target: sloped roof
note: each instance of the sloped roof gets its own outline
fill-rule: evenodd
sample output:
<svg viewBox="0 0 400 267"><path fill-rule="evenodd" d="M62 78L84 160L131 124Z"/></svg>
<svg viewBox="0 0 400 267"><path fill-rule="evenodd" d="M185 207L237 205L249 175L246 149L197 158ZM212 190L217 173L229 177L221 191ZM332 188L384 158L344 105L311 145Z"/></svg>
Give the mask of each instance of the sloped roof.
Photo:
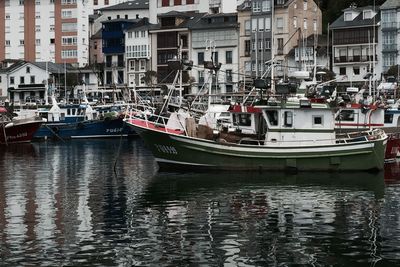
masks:
<svg viewBox="0 0 400 267"><path fill-rule="evenodd" d="M171 11L158 16L162 18L169 17L177 17L186 19L179 25L175 26L162 27L161 25L153 26L152 28L153 30L166 29L172 29L177 28L175 29L184 28L191 28L199 22L199 20L207 13L194 13L190 12L190 13L175 11Z"/></svg>
<svg viewBox="0 0 400 267"><path fill-rule="evenodd" d="M360 14L351 21L345 21L344 18L344 13L330 25L331 30L332 29L343 28L358 27L367 26L377 25L380 21L380 16L379 9L378 11L376 7L375 9L376 13L377 13L373 18L369 19L363 19L363 11L366 10L374 10L374 6L364 6L366 7L354 8L348 8L342 11L344 11L344 12L352 10L358 12Z"/></svg>
<svg viewBox="0 0 400 267"><path fill-rule="evenodd" d="M47 68L50 73L63 73L65 68L68 70L74 69L71 64L67 63L64 65L63 63L59 63L47 62ZM32 64L44 70L46 70L46 62L29 62Z"/></svg>
<svg viewBox="0 0 400 267"><path fill-rule="evenodd" d="M400 6L400 1L398 0L388 0L384 2L380 7L380 9L386 9L399 8Z"/></svg>
<svg viewBox="0 0 400 267"><path fill-rule="evenodd" d="M236 28L240 25L237 21L237 13L225 13L221 14L208 14L204 16L196 23L190 28L192 29L203 29L230 28ZM215 23L210 23L209 19L210 20L214 18L222 18L231 17L236 18L236 21L226 21Z"/></svg>
<svg viewBox="0 0 400 267"><path fill-rule="evenodd" d="M147 9L149 8L149 7L149 0L134 0L125 2L115 5L106 7L99 9L101 11L107 11L126 10Z"/></svg>

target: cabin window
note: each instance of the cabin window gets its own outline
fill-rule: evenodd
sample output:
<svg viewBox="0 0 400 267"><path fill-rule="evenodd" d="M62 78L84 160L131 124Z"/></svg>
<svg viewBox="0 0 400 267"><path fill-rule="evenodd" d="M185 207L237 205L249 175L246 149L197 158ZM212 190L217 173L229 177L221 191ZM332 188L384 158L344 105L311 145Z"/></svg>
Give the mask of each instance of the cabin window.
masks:
<svg viewBox="0 0 400 267"><path fill-rule="evenodd" d="M65 119L65 113L61 113L61 119L59 120L64 121Z"/></svg>
<svg viewBox="0 0 400 267"><path fill-rule="evenodd" d="M391 123L389 124L393 123L393 114L385 114L384 117L384 123Z"/></svg>
<svg viewBox="0 0 400 267"><path fill-rule="evenodd" d="M323 117L321 116L313 116L313 126L322 126L323 124Z"/></svg>
<svg viewBox="0 0 400 267"><path fill-rule="evenodd" d="M235 114L234 116L234 120L238 126L251 126L251 114Z"/></svg>
<svg viewBox="0 0 400 267"><path fill-rule="evenodd" d="M69 109L67 109L67 115L71 115L71 110Z"/></svg>
<svg viewBox="0 0 400 267"><path fill-rule="evenodd" d="M273 126L278 126L278 112L275 110L270 110L266 111L266 114L270 125Z"/></svg>
<svg viewBox="0 0 400 267"><path fill-rule="evenodd" d="M341 110L339 114L336 118L337 121L354 121L354 110Z"/></svg>
<svg viewBox="0 0 400 267"><path fill-rule="evenodd" d="M72 109L72 115L75 115L76 113L76 109Z"/></svg>
<svg viewBox="0 0 400 267"><path fill-rule="evenodd" d="M284 126L288 127L292 127L293 125L293 113L290 111L285 111L284 114Z"/></svg>

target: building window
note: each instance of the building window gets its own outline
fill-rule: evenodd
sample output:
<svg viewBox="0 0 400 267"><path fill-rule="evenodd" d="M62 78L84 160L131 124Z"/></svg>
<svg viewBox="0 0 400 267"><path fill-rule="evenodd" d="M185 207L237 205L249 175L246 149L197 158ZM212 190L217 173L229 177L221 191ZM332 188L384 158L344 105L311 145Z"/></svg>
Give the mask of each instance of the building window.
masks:
<svg viewBox="0 0 400 267"><path fill-rule="evenodd" d="M246 57L250 56L251 48L251 41L249 40L245 40L244 51L245 56L248 56Z"/></svg>
<svg viewBox="0 0 400 267"><path fill-rule="evenodd" d="M303 29L307 30L307 20L308 19L304 18L303 23Z"/></svg>
<svg viewBox="0 0 400 267"><path fill-rule="evenodd" d="M10 46L10 40L5 40L5 46Z"/></svg>
<svg viewBox="0 0 400 267"><path fill-rule="evenodd" d="M162 7L164 7L169 6L169 0L162 0Z"/></svg>
<svg viewBox="0 0 400 267"><path fill-rule="evenodd" d="M271 48L271 42L270 38L266 38L265 41L265 47L264 45L265 49L266 50L272 49Z"/></svg>
<svg viewBox="0 0 400 267"><path fill-rule="evenodd" d="M262 3L262 10L263 12L267 12L271 11L271 0L264 0Z"/></svg>
<svg viewBox="0 0 400 267"><path fill-rule="evenodd" d="M232 51L226 51L226 64L232 64Z"/></svg>
<svg viewBox="0 0 400 267"><path fill-rule="evenodd" d="M129 63L129 70L131 71L135 71L135 60L130 60Z"/></svg>
<svg viewBox="0 0 400 267"><path fill-rule="evenodd" d="M352 13L350 12L345 12L344 15L344 21L352 21Z"/></svg>
<svg viewBox="0 0 400 267"><path fill-rule="evenodd" d="M20 76L20 84L25 84L25 77L24 76Z"/></svg>
<svg viewBox="0 0 400 267"><path fill-rule="evenodd" d="M225 71L226 75L226 82L231 83L232 81L232 70L228 70L228 69Z"/></svg>
<svg viewBox="0 0 400 267"><path fill-rule="evenodd" d="M284 22L283 18L277 18L276 20L277 26L276 26L278 30L278 31L282 31L284 26Z"/></svg>
<svg viewBox="0 0 400 267"><path fill-rule="evenodd" d="M200 65L204 64L204 52L198 52L198 65Z"/></svg>
<svg viewBox="0 0 400 267"><path fill-rule="evenodd" d="M141 71L147 70L146 69L146 60L140 60L139 63L139 67Z"/></svg>
<svg viewBox="0 0 400 267"><path fill-rule="evenodd" d="M70 36L72 37L62 37L62 45L65 46L77 45L77 37Z"/></svg>
<svg viewBox="0 0 400 267"><path fill-rule="evenodd" d="M297 28L297 18L295 15L293 18L293 25L296 30Z"/></svg>
<svg viewBox="0 0 400 267"><path fill-rule="evenodd" d="M346 67L340 67L339 71L340 75L346 75Z"/></svg>
<svg viewBox="0 0 400 267"><path fill-rule="evenodd" d="M30 84L35 84L35 76L30 76Z"/></svg>
<svg viewBox="0 0 400 267"><path fill-rule="evenodd" d="M194 4L194 0L186 0L186 4L188 5L189 4Z"/></svg>
<svg viewBox="0 0 400 267"><path fill-rule="evenodd" d="M304 0L303 5L305 12L308 8L308 4L307 0Z"/></svg>
<svg viewBox="0 0 400 267"><path fill-rule="evenodd" d="M181 5L182 4L182 0L174 0L174 5Z"/></svg>
<svg viewBox="0 0 400 267"><path fill-rule="evenodd" d="M198 71L198 83L199 85L203 85L204 83L204 71Z"/></svg>
<svg viewBox="0 0 400 267"><path fill-rule="evenodd" d="M19 42L22 47L24 44L24 40L20 40Z"/></svg>
<svg viewBox="0 0 400 267"><path fill-rule="evenodd" d="M251 22L250 20L246 20L245 23L245 35L250 35L251 33Z"/></svg>
<svg viewBox="0 0 400 267"><path fill-rule="evenodd" d="M372 10L364 10L363 13L363 18L364 20L369 19L373 18L372 17Z"/></svg>
<svg viewBox="0 0 400 267"><path fill-rule="evenodd" d="M278 45L278 54L283 54L283 38L279 38L277 39Z"/></svg>
<svg viewBox="0 0 400 267"><path fill-rule="evenodd" d="M353 71L354 75L360 75L360 68L358 67L353 67Z"/></svg>
<svg viewBox="0 0 400 267"><path fill-rule="evenodd" d="M260 3L262 2L257 1L253 1L252 5L253 12L260 12L261 10Z"/></svg>
<svg viewBox="0 0 400 267"><path fill-rule="evenodd" d="M26 67L26 73L30 73L30 67Z"/></svg>
<svg viewBox="0 0 400 267"><path fill-rule="evenodd" d="M14 84L15 83L14 78L13 76L10 76L10 84Z"/></svg>

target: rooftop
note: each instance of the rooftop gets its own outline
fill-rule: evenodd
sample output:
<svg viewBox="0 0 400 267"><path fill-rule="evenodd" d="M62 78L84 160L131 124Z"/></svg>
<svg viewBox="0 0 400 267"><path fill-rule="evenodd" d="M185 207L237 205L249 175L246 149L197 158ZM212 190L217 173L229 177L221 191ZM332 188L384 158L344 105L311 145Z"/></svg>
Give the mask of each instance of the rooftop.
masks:
<svg viewBox="0 0 400 267"><path fill-rule="evenodd" d="M144 9L148 9L149 7L149 0L131 0L133 1L129 1L125 2L115 5L98 9L101 11L108 11L127 10Z"/></svg>

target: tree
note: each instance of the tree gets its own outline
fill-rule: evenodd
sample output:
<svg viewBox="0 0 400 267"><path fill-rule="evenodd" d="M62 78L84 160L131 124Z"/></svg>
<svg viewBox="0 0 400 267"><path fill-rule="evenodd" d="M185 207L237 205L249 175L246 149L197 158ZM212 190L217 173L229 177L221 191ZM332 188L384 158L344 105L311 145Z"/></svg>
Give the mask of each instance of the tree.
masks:
<svg viewBox="0 0 400 267"><path fill-rule="evenodd" d="M394 65L390 67L387 72L387 76L393 76L397 78L399 75L398 70L399 72L399 65Z"/></svg>

